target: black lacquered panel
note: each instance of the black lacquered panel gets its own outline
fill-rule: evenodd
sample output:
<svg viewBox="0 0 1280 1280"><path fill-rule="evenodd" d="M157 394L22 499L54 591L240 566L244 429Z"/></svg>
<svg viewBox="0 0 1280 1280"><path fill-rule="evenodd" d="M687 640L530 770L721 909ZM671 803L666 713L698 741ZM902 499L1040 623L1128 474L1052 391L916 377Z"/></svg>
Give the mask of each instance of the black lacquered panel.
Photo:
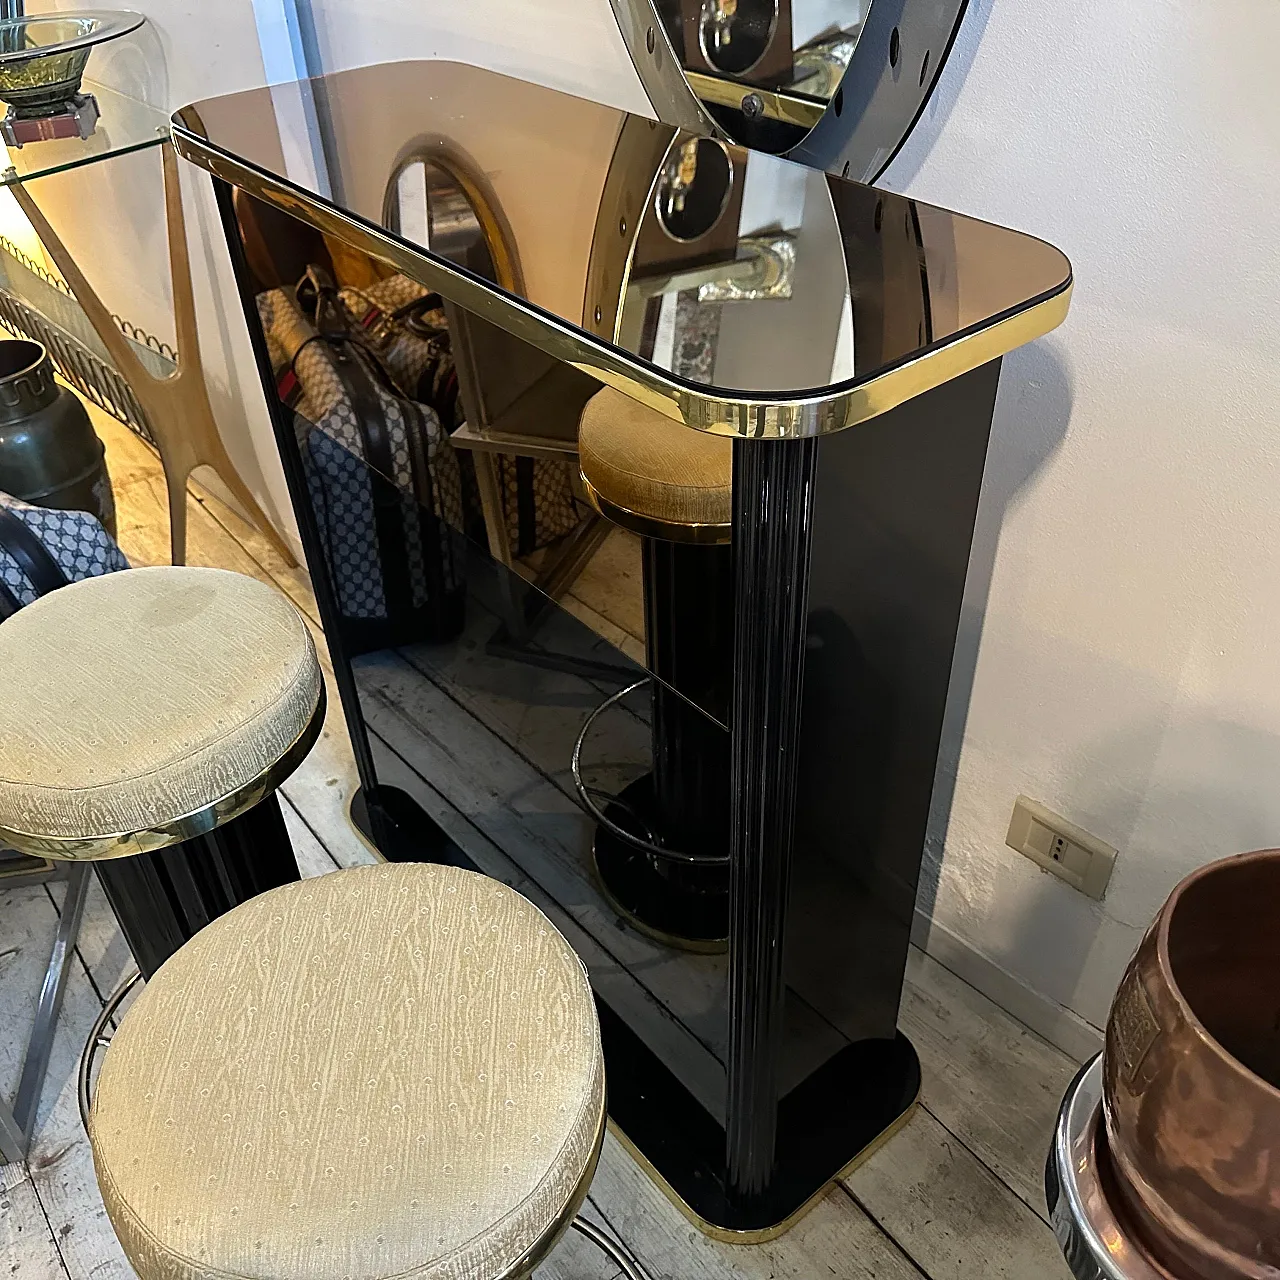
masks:
<svg viewBox="0 0 1280 1280"><path fill-rule="evenodd" d="M439 156L467 173L502 226L518 268L504 292L524 298L543 316L605 339L635 363L709 396L826 394L855 387L1067 293L1070 265L1057 249L1031 237L734 146L693 138L651 121L478 69L448 63L418 62L371 67L207 101L181 111L175 121L213 168L219 155L249 166L280 191L295 190L377 227L398 225L400 237L436 261L460 262L443 226L414 216L413 194L392 182L407 155ZM691 362L671 337L677 299L692 292L703 306L703 355Z"/></svg>
<svg viewBox="0 0 1280 1280"><path fill-rule="evenodd" d="M540 558L582 531L574 526L549 540L544 529L552 478L570 479L569 462L543 473L536 490L519 486L519 475L532 460L505 454L502 464L515 489L515 568L491 556L475 478L478 455L450 443L460 427L438 389L395 358L394 350L357 337L366 304L397 282L369 277L369 262L241 195L230 209L250 312L269 365L278 444L301 502L297 512L336 670L366 786L374 796L390 787L413 803L390 804L398 829L378 845L387 856L456 860L507 881L548 912L588 964L594 988L622 1027L662 1061L708 1116L724 1119L727 960L722 943L696 952L628 923L595 867L596 825L580 801L570 768L575 744L589 716L620 691L637 686L597 719L583 744L579 773L593 800L623 828L678 848L727 854L728 794L727 666L702 650L691 664L679 641L695 632L707 636L709 596L732 596L727 547L663 548L635 549L636 591L643 577L674 609L658 604L662 635L633 637L625 652L530 579ZM516 373L511 361L476 392L499 399ZM446 329L458 362L475 355L458 327ZM446 323L439 307L426 298L419 329ZM523 516L532 515L531 542L549 542L533 551L521 545ZM585 505L571 501L570 523L593 518ZM649 895L664 898L666 880L650 877ZM424 813L451 837L443 845Z"/></svg>

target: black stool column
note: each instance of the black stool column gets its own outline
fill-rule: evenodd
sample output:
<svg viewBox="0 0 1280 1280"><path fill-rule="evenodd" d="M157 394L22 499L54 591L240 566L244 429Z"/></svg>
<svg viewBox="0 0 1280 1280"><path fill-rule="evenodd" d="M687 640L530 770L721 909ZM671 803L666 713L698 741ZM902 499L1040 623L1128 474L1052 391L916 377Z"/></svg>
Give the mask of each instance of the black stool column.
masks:
<svg viewBox="0 0 1280 1280"><path fill-rule="evenodd" d="M292 847L277 795L272 793L243 814L208 833L155 852L94 863L97 876L142 975L148 980L166 959L212 920L264 891L300 879Z"/></svg>
<svg viewBox="0 0 1280 1280"><path fill-rule="evenodd" d="M682 850L726 855L729 847L729 746L727 728L733 649L733 588L730 546L695 546L648 538L644 540L644 580L647 665L655 677L652 694L652 714L654 802L664 830Z"/></svg>
<svg viewBox="0 0 1280 1280"><path fill-rule="evenodd" d="M648 836L670 853L649 852L628 844L604 827L598 828L593 852L603 888L616 907L645 932L686 950L717 951L727 948L729 927L730 743L727 725L733 654L733 586L731 548L727 544L699 545L646 536L643 541L646 659L654 678L651 685L653 770L625 788L604 814L621 828Z"/></svg>

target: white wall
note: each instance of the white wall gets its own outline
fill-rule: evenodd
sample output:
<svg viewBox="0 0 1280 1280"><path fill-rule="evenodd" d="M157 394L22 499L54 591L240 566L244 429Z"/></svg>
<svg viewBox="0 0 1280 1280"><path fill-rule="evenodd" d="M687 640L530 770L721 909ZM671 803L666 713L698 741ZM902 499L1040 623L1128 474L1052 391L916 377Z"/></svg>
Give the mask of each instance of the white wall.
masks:
<svg viewBox="0 0 1280 1280"><path fill-rule="evenodd" d="M1090 0L975 0L933 105L887 176L887 186L1046 237L1071 255L1077 281L1072 314L1061 331L1006 360L980 519L980 543L998 542L993 574L970 581L967 640L982 635L944 850L939 831L928 856L938 888L921 896L937 923L1042 994L1098 1024L1123 964L1170 887L1191 868L1220 855L1280 843L1280 204L1280 83L1272 56L1280 43L1280 5L1258 1ZM1095 905L1002 845L1017 793L1030 794L1120 848L1107 900Z"/></svg>
<svg viewBox="0 0 1280 1280"><path fill-rule="evenodd" d="M311 0L319 48L326 71L391 61L424 58L456 60L510 74L629 111L651 115L648 99L635 73L606 0L422 0Z"/></svg>

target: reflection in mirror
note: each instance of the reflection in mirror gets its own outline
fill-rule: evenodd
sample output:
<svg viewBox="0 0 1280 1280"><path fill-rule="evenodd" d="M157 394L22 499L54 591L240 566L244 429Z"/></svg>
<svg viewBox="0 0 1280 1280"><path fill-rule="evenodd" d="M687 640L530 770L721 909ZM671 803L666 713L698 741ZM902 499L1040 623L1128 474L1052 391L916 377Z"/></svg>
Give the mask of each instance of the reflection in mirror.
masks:
<svg viewBox="0 0 1280 1280"><path fill-rule="evenodd" d="M770 151L786 151L797 144L822 115L827 104L835 97L859 36L868 0L663 0L658 6L667 35L694 92L733 139ZM759 91L744 100L744 91Z"/></svg>
<svg viewBox="0 0 1280 1280"><path fill-rule="evenodd" d="M869 0L666 0L660 7L666 29L687 73L728 78L760 88L779 90L825 104L833 97L859 35Z"/></svg>
<svg viewBox="0 0 1280 1280"><path fill-rule="evenodd" d="M663 167L656 192L655 209L659 224L672 239L684 243L696 242L720 223L733 190L734 181L733 164L727 147L721 142L709 139L689 138L673 146Z"/></svg>
<svg viewBox="0 0 1280 1280"><path fill-rule="evenodd" d="M479 204L456 169L421 154L413 154L398 166L387 186L382 219L384 226L489 280L499 281L490 244L490 231L482 224Z"/></svg>
<svg viewBox="0 0 1280 1280"><path fill-rule="evenodd" d="M619 28L659 119L690 131L719 130L727 139L756 150L786 155L859 181L874 183L903 143L932 93L966 8L965 0L610 0Z"/></svg>

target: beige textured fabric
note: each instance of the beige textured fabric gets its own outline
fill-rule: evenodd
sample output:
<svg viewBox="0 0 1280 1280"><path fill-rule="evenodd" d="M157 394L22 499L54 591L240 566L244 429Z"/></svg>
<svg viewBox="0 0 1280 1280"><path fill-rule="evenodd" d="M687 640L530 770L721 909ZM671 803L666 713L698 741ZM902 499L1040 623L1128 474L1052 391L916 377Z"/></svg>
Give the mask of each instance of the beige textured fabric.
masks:
<svg viewBox="0 0 1280 1280"><path fill-rule="evenodd" d="M732 440L710 435L676 422L607 386L590 399L584 409L579 430L579 457L583 477L603 498L622 508L663 523L678 525L728 525L731 520Z"/></svg>
<svg viewBox="0 0 1280 1280"><path fill-rule="evenodd" d="M555 1224L590 1168L604 1107L603 1064L594 1004L583 967L560 934L532 904L496 880L441 865L386 864L337 872L270 891L213 922L171 958L145 987L105 1053L89 1129L105 1206L126 1253L142 1280L332 1280L410 1276L446 1280L499 1277Z"/></svg>
<svg viewBox="0 0 1280 1280"><path fill-rule="evenodd" d="M306 727L320 697L322 679L312 639L297 611L279 591L242 575L211 568L161 567L124 571L75 583L36 601L0 625L0 824L13 830L56 837L92 837L144 830L194 812L239 789L280 758Z"/></svg>

